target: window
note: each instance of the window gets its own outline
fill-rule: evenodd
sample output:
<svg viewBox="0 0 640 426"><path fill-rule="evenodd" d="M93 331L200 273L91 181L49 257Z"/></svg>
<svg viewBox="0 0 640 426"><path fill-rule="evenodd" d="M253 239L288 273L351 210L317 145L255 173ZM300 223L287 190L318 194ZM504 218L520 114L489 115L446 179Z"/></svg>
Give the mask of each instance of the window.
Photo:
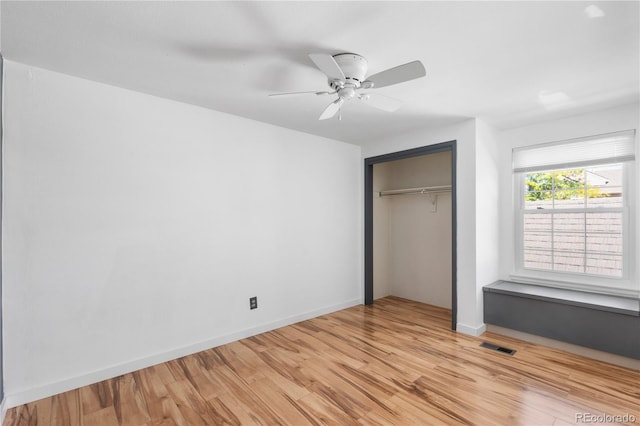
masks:
<svg viewBox="0 0 640 426"><path fill-rule="evenodd" d="M553 271L583 273L619 278L623 277L623 227L624 217L622 176L623 165L619 164L524 173L524 205L521 211L523 227L523 267L527 269L549 270Z"/></svg>
<svg viewBox="0 0 640 426"><path fill-rule="evenodd" d="M567 287L591 287L631 289L634 264L633 212L631 212L634 187L635 131L631 131L514 149L513 154L514 175L516 184L516 274L532 279Z"/></svg>

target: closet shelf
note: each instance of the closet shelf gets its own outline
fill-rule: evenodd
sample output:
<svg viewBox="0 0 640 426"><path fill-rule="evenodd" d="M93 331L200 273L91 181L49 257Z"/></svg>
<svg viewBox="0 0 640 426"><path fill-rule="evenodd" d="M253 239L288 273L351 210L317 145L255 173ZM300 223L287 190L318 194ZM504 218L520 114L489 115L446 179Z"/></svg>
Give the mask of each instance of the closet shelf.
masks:
<svg viewBox="0 0 640 426"><path fill-rule="evenodd" d="M421 194L433 194L451 192L451 185L444 185L442 186L436 186L415 188L399 189L379 191L378 195L381 197L385 196L396 195Z"/></svg>

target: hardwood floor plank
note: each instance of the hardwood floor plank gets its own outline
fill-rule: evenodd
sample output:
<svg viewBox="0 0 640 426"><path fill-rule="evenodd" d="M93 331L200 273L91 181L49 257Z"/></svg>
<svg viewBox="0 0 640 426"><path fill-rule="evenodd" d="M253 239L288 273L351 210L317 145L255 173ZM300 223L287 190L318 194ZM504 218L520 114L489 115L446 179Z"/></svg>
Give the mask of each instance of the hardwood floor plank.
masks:
<svg viewBox="0 0 640 426"><path fill-rule="evenodd" d="M138 385L135 381L133 374L126 374L126 375L115 378L110 381L113 395L113 405L119 424L144 424L151 420L146 403Z"/></svg>
<svg viewBox="0 0 640 426"><path fill-rule="evenodd" d="M180 417L184 419L188 425L202 425L223 424L225 417L199 395L197 391L187 379L169 384L167 388L172 399L175 403L181 415Z"/></svg>
<svg viewBox="0 0 640 426"><path fill-rule="evenodd" d="M457 413L448 413L449 409L444 409L430 402L426 396L419 394L409 383L408 387L400 386L403 391L391 398L391 402L396 405L403 419L409 420L407 424L455 425L469 424L465 419ZM500 424L498 421L492 424Z"/></svg>
<svg viewBox="0 0 640 426"><path fill-rule="evenodd" d="M80 389L79 390L84 415L88 415L94 412L108 407L112 407L113 403L113 395L111 387L108 381L98 382Z"/></svg>
<svg viewBox="0 0 640 426"><path fill-rule="evenodd" d="M304 397L310 393L310 390L306 387L301 386L289 380L285 377L281 375L273 369L267 366L263 367L263 374L266 379L270 380L272 384L285 395L293 400L298 400Z"/></svg>
<svg viewBox="0 0 640 426"><path fill-rule="evenodd" d="M274 371L285 379L299 387L308 388L314 381L313 377L309 377L300 369L300 365L287 358L283 358L283 353L276 349L262 352L260 354L261 359Z"/></svg>
<svg viewBox="0 0 640 426"><path fill-rule="evenodd" d="M636 426L640 423L640 372L492 333L476 338L451 331L449 310L393 297L378 299L373 306L357 306L181 358L8 410L4 425L127 426L249 424L276 425L406 425L505 424L566 426L578 423L576 415L580 413L636 416ZM513 356L479 347L482 340L515 349Z"/></svg>
<svg viewBox="0 0 640 426"><path fill-rule="evenodd" d="M32 406L24 405L15 408L8 411L5 418L5 424L15 425L20 426L33 426L38 425L38 419L37 406ZM45 424L45 422L41 420L40 424ZM48 423L49 417L46 418L47 421L46 424L50 424Z"/></svg>
<svg viewBox="0 0 640 426"><path fill-rule="evenodd" d="M334 404L324 398L323 396L313 392L298 401L300 405L306 412L311 413L314 419L321 424L336 425L354 425L358 423L351 417Z"/></svg>
<svg viewBox="0 0 640 426"><path fill-rule="evenodd" d="M112 406L110 407L103 408L84 415L84 423L87 425L116 425L121 424L118 419L115 412L114 408Z"/></svg>
<svg viewBox="0 0 640 426"><path fill-rule="evenodd" d="M151 421L147 424L161 424L188 425L187 421L183 417L174 401L170 396L168 391L161 378L160 374L158 374L161 369L157 366L153 366L148 368L132 373L135 381L138 386L149 416Z"/></svg>
<svg viewBox="0 0 640 426"><path fill-rule="evenodd" d="M148 368L153 368L153 371L165 386L178 380L176 378L169 367L169 363L167 361L166 363L158 364ZM205 351L208 352L210 351Z"/></svg>
<svg viewBox="0 0 640 426"><path fill-rule="evenodd" d="M278 407L277 413L283 424L298 425L309 423L312 418L310 413L305 410L290 397L280 390L274 383L267 379L263 379L252 382L251 387L253 391L257 392L261 399L267 406L274 407Z"/></svg>
<svg viewBox="0 0 640 426"><path fill-rule="evenodd" d="M228 392L223 382L219 380L215 370L203 370L201 374L193 377L191 382L203 399L209 400Z"/></svg>
<svg viewBox="0 0 640 426"><path fill-rule="evenodd" d="M29 420L28 424L36 425L39 424L50 424L51 420L52 398L45 398L32 403L32 419Z"/></svg>
<svg viewBox="0 0 640 426"><path fill-rule="evenodd" d="M79 391L77 390L73 390L52 397L50 424L53 425L84 425L84 419L82 413L82 406L78 397Z"/></svg>
<svg viewBox="0 0 640 426"><path fill-rule="evenodd" d="M270 406L266 404L260 399L260 395L252 390L252 386L249 385L230 368L221 367L215 370L216 377L227 392L221 394L218 398L227 408L235 408L234 413L237 414L237 411L242 411L248 415L254 421L266 422L266 424L281 424L279 416Z"/></svg>

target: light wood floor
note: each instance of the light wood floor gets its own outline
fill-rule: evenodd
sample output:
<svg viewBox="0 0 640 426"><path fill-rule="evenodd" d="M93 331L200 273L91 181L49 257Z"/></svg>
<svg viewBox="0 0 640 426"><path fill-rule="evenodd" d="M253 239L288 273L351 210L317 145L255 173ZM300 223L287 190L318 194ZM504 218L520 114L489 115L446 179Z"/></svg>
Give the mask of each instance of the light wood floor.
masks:
<svg viewBox="0 0 640 426"><path fill-rule="evenodd" d="M316 424L427 425L450 424L506 425L563 425L580 423L577 414L635 416L635 425L640 424L640 371L628 369L489 333L478 339L449 331L450 311L389 296L370 307L359 306L286 327L12 409L8 411L4 425L153 425L278 424L295 425ZM518 351L514 356L478 347L483 339Z"/></svg>

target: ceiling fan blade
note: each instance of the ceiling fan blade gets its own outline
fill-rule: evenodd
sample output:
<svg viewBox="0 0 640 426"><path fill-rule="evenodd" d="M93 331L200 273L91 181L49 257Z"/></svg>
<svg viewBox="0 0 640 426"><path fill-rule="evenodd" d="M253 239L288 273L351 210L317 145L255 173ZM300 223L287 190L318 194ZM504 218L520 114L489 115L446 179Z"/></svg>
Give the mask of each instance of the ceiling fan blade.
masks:
<svg viewBox="0 0 640 426"><path fill-rule="evenodd" d="M386 96L375 93L364 93L359 96L359 99L364 103L372 107L385 111L389 112L393 112L400 108L404 103L400 100Z"/></svg>
<svg viewBox="0 0 640 426"><path fill-rule="evenodd" d="M334 93L336 92L325 92L306 91L304 92L296 92L280 93L270 94L267 96L272 97L285 97L301 95L306 94L325 95Z"/></svg>
<svg viewBox="0 0 640 426"><path fill-rule="evenodd" d="M343 99L339 98L339 99L328 105L328 106L324 111L319 118L319 120L323 120L328 119L334 116L340 109L344 101Z"/></svg>
<svg viewBox="0 0 640 426"><path fill-rule="evenodd" d="M345 76L342 70L338 65L335 60L331 55L319 53L309 54L310 58L319 69L331 80L345 80Z"/></svg>
<svg viewBox="0 0 640 426"><path fill-rule="evenodd" d="M386 70L375 74L367 78L366 81L373 82L373 87L378 88L392 85L400 83L422 77L426 76L426 71L423 65L420 61L415 61L392 68Z"/></svg>

